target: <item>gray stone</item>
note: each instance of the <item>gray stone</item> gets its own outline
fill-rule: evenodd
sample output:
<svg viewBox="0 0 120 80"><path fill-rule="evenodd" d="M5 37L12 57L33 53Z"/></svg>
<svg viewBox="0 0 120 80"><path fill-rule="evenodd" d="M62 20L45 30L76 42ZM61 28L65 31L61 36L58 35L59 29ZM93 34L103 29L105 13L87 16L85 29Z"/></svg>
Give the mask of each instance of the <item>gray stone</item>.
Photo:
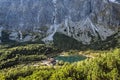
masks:
<svg viewBox="0 0 120 80"><path fill-rule="evenodd" d="M33 37L33 36L28 35L24 37L26 38L23 39L24 42L31 41L32 41Z"/></svg>
<svg viewBox="0 0 120 80"><path fill-rule="evenodd" d="M2 32L3 28L1 25L0 30L0 44L2 41L1 40L2 36Z"/></svg>
<svg viewBox="0 0 120 80"><path fill-rule="evenodd" d="M62 33L75 39L82 42L84 44L90 44L90 41L91 43L93 36L94 38L98 38L99 35L101 39L101 40L105 40L107 37L112 35L118 31L119 28L120 30L120 15L119 17L120 11L120 0L0 0L0 24L7 30L14 30L28 33L29 31L34 32L34 30L36 27L41 29L38 33L41 34L45 34L43 35L47 36L42 39L45 42L52 41L55 33L58 32ZM43 27L47 27L48 31L46 32L42 31L42 26ZM28 37L27 40L28 42Z"/></svg>
<svg viewBox="0 0 120 80"><path fill-rule="evenodd" d="M19 41L19 33L16 31L11 31L11 33L9 35L9 39L12 40Z"/></svg>

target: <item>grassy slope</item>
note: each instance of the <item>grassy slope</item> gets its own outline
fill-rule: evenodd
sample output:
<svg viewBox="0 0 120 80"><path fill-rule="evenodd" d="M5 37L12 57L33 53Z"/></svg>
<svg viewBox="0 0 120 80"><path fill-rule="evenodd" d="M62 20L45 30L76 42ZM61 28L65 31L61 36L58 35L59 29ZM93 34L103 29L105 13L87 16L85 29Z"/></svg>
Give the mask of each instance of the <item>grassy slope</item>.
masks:
<svg viewBox="0 0 120 80"><path fill-rule="evenodd" d="M89 80L120 80L120 57L120 53L119 44L120 36L117 34L114 35L108 38L107 41L103 41L95 42L91 45L83 45L75 40L62 34L56 33L56 35L54 37L55 46L64 50L78 49L78 52L81 54L85 54L94 56L96 57L94 58L90 58L84 61L79 62L70 64L68 63L66 63L62 66L57 65L55 66L33 66L33 63L34 65L36 61L40 61L45 59L50 56L53 56L61 51L51 46L48 46L40 44L27 44L19 46L19 44L17 45L5 45L4 47L4 43L1 47L0 54L0 79L3 80L46 80ZM113 50L109 51L98 51L90 50L84 51L86 49L95 49L95 50L99 49L101 50L108 49L116 47L117 45L118 49ZM72 51L74 52L69 51L68 54L73 54L77 52ZM79 51L79 49L83 50L83 51ZM100 54L96 56L96 53ZM26 64L26 63L30 63L31 64ZM56 43L59 42L61 43Z"/></svg>
<svg viewBox="0 0 120 80"><path fill-rule="evenodd" d="M84 45L80 42L79 42L76 40L65 35L60 33L56 33L54 36L54 45L59 48L67 50L74 49L84 50L88 49L99 50L104 50L117 47L120 47L119 43L120 45L120 34L119 36L120 32L117 33L109 37L104 41L99 40L97 41L92 41L92 44L88 45Z"/></svg>
<svg viewBox="0 0 120 80"><path fill-rule="evenodd" d="M120 78L120 49L116 49L110 52L102 52L104 53L94 58L87 59L87 60L71 64L67 63L62 66L40 66L24 65L19 65L15 67L5 69L1 70L0 69L0 74L1 80L33 80L82 80L80 79L85 80L119 80Z"/></svg>
<svg viewBox="0 0 120 80"><path fill-rule="evenodd" d="M0 69L6 68L16 65L20 63L24 63L22 62L26 63L36 61L40 61L46 59L49 55L54 54L56 54L60 52L61 51L53 47L44 45L42 44L28 44L30 45L16 47L10 48L1 49L0 52Z"/></svg>

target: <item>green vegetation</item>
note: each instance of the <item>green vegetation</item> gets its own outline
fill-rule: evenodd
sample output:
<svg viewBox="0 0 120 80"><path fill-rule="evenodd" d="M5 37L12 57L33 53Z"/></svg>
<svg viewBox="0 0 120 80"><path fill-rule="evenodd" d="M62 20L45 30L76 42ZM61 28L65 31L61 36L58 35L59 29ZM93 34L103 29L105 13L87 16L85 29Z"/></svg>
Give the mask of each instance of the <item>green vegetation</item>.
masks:
<svg viewBox="0 0 120 80"><path fill-rule="evenodd" d="M59 48L62 49L66 50L75 49L79 49L83 50L85 47L85 46L81 44L83 43L78 42L78 41L63 34L57 33L56 33L53 38L54 38L54 45ZM82 46L82 47L81 48L81 46Z"/></svg>
<svg viewBox="0 0 120 80"><path fill-rule="evenodd" d="M10 48L1 49L0 52L0 69L6 68L16 65L20 63L24 63L22 62L26 63L27 61L27 63L33 61L40 61L48 58L47 57L47 56L52 53L54 53L54 54L59 52L59 50L50 46L46 46L42 44L28 44L30 45L16 47Z"/></svg>
<svg viewBox="0 0 120 80"><path fill-rule="evenodd" d="M24 43L16 43L18 42L12 43L8 43L6 44L7 41L4 43L0 45L0 80L120 80L120 45L119 39L120 41L120 36L117 34L114 35L110 37L108 37L106 41L102 41L94 42L90 45L84 45L81 43L71 38L59 33L56 33L54 37L54 47L49 45L41 44L36 43L38 42L28 43L30 42ZM57 64L51 65L44 65L43 62L46 61L50 62L49 61L51 57L59 61L55 63ZM6 40L6 38L3 39ZM61 50L58 49L63 49ZM63 56L60 55L65 55Z"/></svg>
<svg viewBox="0 0 120 80"><path fill-rule="evenodd" d="M54 45L59 48L65 50L77 49L80 50L86 50L90 49L95 50L108 50L112 48L119 47L120 49L120 44L119 46L120 42L120 34L119 36L120 32L118 32L115 34L109 37L105 40L103 41L99 39L96 41L93 40L90 45L84 45L80 42L79 42L76 40L63 34L57 32L54 36Z"/></svg>
<svg viewBox="0 0 120 80"><path fill-rule="evenodd" d="M75 50L71 50L67 52L62 52L54 47L41 44L30 44L26 45L9 48L4 48L2 47L0 51L0 80L120 80L120 50L119 48L109 51L96 51L92 50L84 51ZM57 65L52 66L36 65L42 61L40 60L45 60L50 57L55 56L55 54L56 54L60 55L57 53L66 54L69 56L79 55L91 55L95 57L93 58L88 58L82 61L71 63L61 61L56 64ZM76 59L80 56L76 56L72 59ZM93 54L95 53L96 55ZM70 58L71 60L71 57Z"/></svg>
<svg viewBox="0 0 120 80"><path fill-rule="evenodd" d="M3 29L2 34L1 40L2 42L6 42L10 41L9 38L9 32L8 31L4 31Z"/></svg>

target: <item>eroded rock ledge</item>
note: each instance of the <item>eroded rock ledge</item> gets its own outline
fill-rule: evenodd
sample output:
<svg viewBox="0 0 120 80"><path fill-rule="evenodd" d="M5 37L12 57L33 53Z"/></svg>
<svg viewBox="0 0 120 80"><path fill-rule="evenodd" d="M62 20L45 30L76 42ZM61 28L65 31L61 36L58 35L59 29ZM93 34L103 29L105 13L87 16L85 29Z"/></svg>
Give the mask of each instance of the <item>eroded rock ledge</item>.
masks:
<svg viewBox="0 0 120 80"><path fill-rule="evenodd" d="M47 43L47 42L52 41L53 41L53 37L56 32L59 32L77 40L78 41L83 43L84 44L90 44L93 39L97 41L98 39L105 40L110 36L116 33L120 28L120 15L119 17L120 11L120 7L119 0L1 0L0 3L0 37L2 37L1 33L2 33L3 30L8 32L9 36L9 39L14 40L19 42L22 41L22 42L29 41L34 41L38 39L40 39Z"/></svg>

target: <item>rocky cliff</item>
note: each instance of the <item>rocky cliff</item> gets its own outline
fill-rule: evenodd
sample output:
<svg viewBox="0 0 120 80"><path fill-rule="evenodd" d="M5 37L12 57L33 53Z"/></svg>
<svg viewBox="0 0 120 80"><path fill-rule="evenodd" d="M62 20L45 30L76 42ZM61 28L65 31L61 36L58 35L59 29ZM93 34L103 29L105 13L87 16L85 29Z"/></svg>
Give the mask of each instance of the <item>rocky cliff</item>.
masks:
<svg viewBox="0 0 120 80"><path fill-rule="evenodd" d="M32 41L36 40L36 38L42 39L42 41L46 42L46 43L53 40L53 37L56 32L59 32L65 35L75 39L78 41L83 43L84 44L89 44L93 41L97 41L98 39L105 40L106 40L106 38L116 33L120 28L120 0L0 0L0 33L1 33L6 30L9 35L9 39L17 41ZM2 34L0 34L1 38L2 36Z"/></svg>

